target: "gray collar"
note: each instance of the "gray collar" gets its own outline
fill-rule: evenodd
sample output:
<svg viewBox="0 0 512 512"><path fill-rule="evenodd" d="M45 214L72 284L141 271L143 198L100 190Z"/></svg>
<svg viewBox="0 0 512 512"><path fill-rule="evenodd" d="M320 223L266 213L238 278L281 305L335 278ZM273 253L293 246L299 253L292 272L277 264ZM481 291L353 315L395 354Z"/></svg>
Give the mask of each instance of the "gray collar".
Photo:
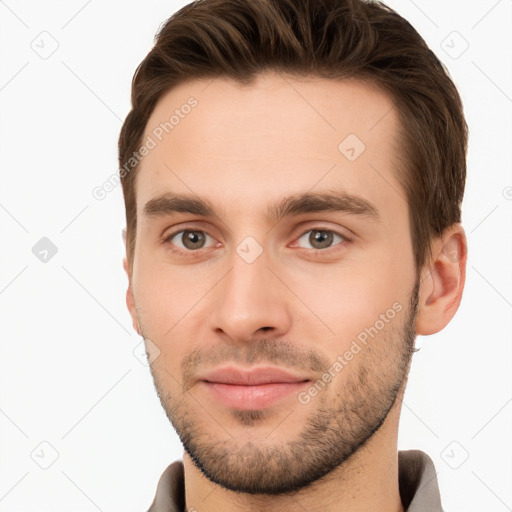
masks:
<svg viewBox="0 0 512 512"><path fill-rule="evenodd" d="M399 471L399 492L406 512L443 512L438 485L437 476L433 462L427 454L419 450L398 451ZM185 505L185 495L183 461L177 460L168 466L162 475L159 481L155 498L148 512L183 512Z"/></svg>

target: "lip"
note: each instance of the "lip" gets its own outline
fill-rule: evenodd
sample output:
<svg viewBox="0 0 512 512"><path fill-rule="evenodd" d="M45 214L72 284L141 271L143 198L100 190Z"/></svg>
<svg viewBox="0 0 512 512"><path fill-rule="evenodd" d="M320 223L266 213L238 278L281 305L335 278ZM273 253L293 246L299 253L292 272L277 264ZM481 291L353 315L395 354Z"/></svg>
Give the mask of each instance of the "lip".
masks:
<svg viewBox="0 0 512 512"><path fill-rule="evenodd" d="M296 375L282 369L274 367L261 367L247 371L231 366L214 370L202 376L201 381L211 396L226 406L242 410L253 410L265 408L283 399L292 393L298 391L311 381L305 377Z"/></svg>
<svg viewBox="0 0 512 512"><path fill-rule="evenodd" d="M237 385L259 385L273 383L294 383L309 380L308 377L293 374L283 369L276 367L269 367L269 366L253 368L250 370L245 370L233 366L229 366L216 369L200 377L200 380L217 383Z"/></svg>

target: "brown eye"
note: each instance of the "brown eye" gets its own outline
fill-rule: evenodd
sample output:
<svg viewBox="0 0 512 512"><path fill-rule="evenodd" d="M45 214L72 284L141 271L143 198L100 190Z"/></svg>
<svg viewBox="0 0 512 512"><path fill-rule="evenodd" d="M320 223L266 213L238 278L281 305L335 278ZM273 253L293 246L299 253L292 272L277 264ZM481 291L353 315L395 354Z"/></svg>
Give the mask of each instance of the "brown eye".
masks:
<svg viewBox="0 0 512 512"><path fill-rule="evenodd" d="M319 250L325 249L331 247L334 241L339 240L339 244L347 239L340 234L330 230L324 230L314 229L316 230L311 230L305 233L298 239L299 241L304 240L309 243L311 247L304 247Z"/></svg>
<svg viewBox="0 0 512 512"><path fill-rule="evenodd" d="M204 248L207 238L212 238L204 232L199 230L182 230L172 234L165 240L172 245L176 246L178 250L195 251Z"/></svg>
<svg viewBox="0 0 512 512"><path fill-rule="evenodd" d="M196 249L200 249L204 243L206 238L203 232L197 231L184 231L182 235L182 242L185 247L192 250Z"/></svg>

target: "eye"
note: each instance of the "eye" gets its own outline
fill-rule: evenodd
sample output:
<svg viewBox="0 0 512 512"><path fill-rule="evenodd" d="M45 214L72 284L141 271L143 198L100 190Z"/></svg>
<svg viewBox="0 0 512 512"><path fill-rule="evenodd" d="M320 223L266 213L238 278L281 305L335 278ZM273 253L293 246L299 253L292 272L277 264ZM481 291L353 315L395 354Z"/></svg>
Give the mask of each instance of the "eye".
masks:
<svg viewBox="0 0 512 512"><path fill-rule="evenodd" d="M214 246L215 239L202 230L190 229L185 229L170 234L164 239L164 243L169 245L172 252L179 255L199 255L201 249L207 248L207 241L210 240L210 246ZM344 242L349 243L350 239L338 232L327 229L317 228L304 232L297 240L299 246L312 251L323 251L338 245L345 246ZM310 247L304 247L304 244L310 244Z"/></svg>
<svg viewBox="0 0 512 512"><path fill-rule="evenodd" d="M207 239L215 240L211 236L200 230L182 230L171 234L165 239L165 243L169 243L173 246L172 250L178 253L193 252L205 248L205 243Z"/></svg>
<svg viewBox="0 0 512 512"><path fill-rule="evenodd" d="M320 250L329 249L337 239L339 243L334 245L340 245L343 241L349 242L349 239L340 233L331 230L323 229L314 229L308 231L298 238L299 244L301 240L305 243L309 243L312 247L304 247L307 249Z"/></svg>

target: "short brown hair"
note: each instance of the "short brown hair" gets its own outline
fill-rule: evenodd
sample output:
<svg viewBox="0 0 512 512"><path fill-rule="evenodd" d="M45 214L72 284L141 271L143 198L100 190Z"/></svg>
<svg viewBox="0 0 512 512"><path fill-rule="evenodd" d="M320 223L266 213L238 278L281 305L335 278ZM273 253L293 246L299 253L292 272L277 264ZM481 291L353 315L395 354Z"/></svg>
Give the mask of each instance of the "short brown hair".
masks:
<svg viewBox="0 0 512 512"><path fill-rule="evenodd" d="M446 69L409 22L381 2L358 0L199 0L186 5L169 18L157 34L155 45L137 68L132 83L132 107L122 127L119 140L119 162L126 212L127 261L131 270L135 251L136 217L135 184L138 166L132 155L139 149L148 120L160 98L174 86L192 79L223 77L236 80L242 84L251 84L258 74L266 70L284 72L294 75L341 79L349 77L372 81L390 94L399 115L402 155L397 155L403 164L397 171L397 178L405 190L408 203L412 242L417 274L431 255L431 241L454 223L461 222L461 209L466 175L467 127L459 94Z"/></svg>

